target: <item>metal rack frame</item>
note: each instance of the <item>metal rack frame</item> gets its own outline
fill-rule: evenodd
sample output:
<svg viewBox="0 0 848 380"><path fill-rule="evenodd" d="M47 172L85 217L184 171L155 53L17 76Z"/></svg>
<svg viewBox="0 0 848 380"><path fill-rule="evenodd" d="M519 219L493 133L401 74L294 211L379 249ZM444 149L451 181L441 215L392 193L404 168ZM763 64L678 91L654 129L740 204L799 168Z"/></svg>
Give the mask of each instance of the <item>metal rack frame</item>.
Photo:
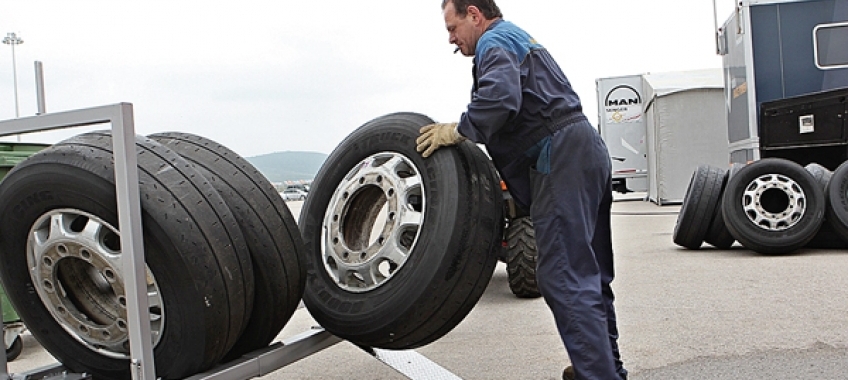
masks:
<svg viewBox="0 0 848 380"><path fill-rule="evenodd" d="M104 106L53 113L44 113L43 106L39 106L39 115L0 121L0 137L42 131L111 123L120 236L122 251L122 261L127 301L130 362L133 380L156 380L155 373L150 322L143 311L149 308L146 291L146 276L137 165L135 150L135 132L132 103L119 103ZM237 380L263 376L342 341L342 340L319 327L245 355L234 361L190 377L185 380ZM411 379L431 379L460 380L460 378L413 350L391 351L365 347L359 347L367 353ZM90 375L70 373L59 363L19 374L9 374L5 355L0 355L0 380L26 380L30 379L63 380L89 379Z"/></svg>

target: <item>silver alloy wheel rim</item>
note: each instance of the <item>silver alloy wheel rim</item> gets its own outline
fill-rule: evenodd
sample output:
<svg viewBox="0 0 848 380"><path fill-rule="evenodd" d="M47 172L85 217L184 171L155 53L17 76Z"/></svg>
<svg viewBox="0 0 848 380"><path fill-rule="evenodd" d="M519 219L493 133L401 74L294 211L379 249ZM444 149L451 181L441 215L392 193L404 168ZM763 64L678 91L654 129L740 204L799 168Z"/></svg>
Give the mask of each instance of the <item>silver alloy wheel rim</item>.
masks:
<svg viewBox="0 0 848 380"><path fill-rule="evenodd" d="M31 278L41 300L56 321L77 340L90 349L105 356L124 359L130 356L128 335L126 302L119 234L117 230L99 218L83 211L71 209L56 209L43 214L33 225L29 234L27 246L27 260ZM164 326L164 317L161 294L154 278L148 267L147 272L147 290L153 346L159 342Z"/></svg>
<svg viewBox="0 0 848 380"><path fill-rule="evenodd" d="M807 202L804 191L797 182L786 176L779 174L765 174L753 180L746 188L742 196L742 203L743 209L750 221L761 228L770 231L782 231L790 228L798 223L806 212Z"/></svg>
<svg viewBox="0 0 848 380"><path fill-rule="evenodd" d="M371 291L384 284L400 270L408 260L417 241L424 216L425 201L423 184L420 173L413 163L406 157L396 152L379 152L361 161L353 167L339 184L328 205L323 222L322 257L326 271L342 289L356 293Z"/></svg>

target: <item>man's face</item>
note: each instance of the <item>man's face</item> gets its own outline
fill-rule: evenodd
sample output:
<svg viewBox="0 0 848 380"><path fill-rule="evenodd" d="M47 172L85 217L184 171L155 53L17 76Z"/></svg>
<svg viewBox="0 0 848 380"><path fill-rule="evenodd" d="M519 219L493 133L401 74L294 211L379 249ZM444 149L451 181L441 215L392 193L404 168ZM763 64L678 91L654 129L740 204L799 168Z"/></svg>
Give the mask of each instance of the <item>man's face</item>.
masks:
<svg viewBox="0 0 848 380"><path fill-rule="evenodd" d="M458 16L453 2L449 2L445 7L443 12L446 28L449 34L449 43L456 45L464 56L474 56L477 43L483 32L478 31L479 27L480 16L477 11L476 7L470 7L465 17Z"/></svg>

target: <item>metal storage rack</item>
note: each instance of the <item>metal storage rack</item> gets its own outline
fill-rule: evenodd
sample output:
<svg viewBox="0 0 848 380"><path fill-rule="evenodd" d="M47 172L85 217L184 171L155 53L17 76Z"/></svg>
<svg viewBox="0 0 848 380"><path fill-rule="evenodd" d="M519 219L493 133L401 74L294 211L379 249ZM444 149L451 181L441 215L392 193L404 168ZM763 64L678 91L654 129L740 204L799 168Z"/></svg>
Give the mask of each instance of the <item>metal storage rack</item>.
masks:
<svg viewBox="0 0 848 380"><path fill-rule="evenodd" d="M145 262L142 238L140 199L138 185L137 158L135 154L135 133L132 104L124 103L53 113L44 113L43 104L39 101L39 115L9 120L0 121L0 136L6 136L57 129L103 124L111 124L121 245L125 253L122 257L127 301L130 350L130 362L133 380L156 380L154 365L150 323L142 311L147 310ZM224 364L207 372L191 376L186 380L239 380L263 376L343 341L319 327L248 354L232 362ZM456 380L460 378L432 361L412 350L393 351L364 347L359 347L373 357L411 379L435 379ZM66 380L91 379L91 375L68 372L60 363L18 374L9 374L5 355L0 355L0 380L36 380Z"/></svg>

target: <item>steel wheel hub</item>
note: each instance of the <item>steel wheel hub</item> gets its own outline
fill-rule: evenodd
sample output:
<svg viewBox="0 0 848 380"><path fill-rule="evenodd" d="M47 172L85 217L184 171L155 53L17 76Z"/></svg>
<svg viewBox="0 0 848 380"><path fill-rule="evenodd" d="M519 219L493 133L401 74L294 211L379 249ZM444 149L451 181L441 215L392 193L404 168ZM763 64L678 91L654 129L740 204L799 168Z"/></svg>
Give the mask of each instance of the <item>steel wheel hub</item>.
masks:
<svg viewBox="0 0 848 380"><path fill-rule="evenodd" d="M805 194L800 185L789 177L779 174L765 174L752 181L745 190L742 197L743 209L751 222L767 231L783 231L797 224L806 211L807 203Z"/></svg>
<svg viewBox="0 0 848 380"><path fill-rule="evenodd" d="M91 349L107 356L119 358L129 358L129 351L126 300L121 258L120 236L117 230L97 217L82 211L69 209L57 209L42 215L34 224L30 231L27 247L27 259L31 278L41 300L56 321L77 340ZM161 293L155 280L148 268L147 273L147 288L153 344L158 343L164 324Z"/></svg>
<svg viewBox="0 0 848 380"><path fill-rule="evenodd" d="M393 152L381 152L367 158L353 167L339 184L329 203L323 222L322 256L325 269L341 288L353 292L363 292L372 290L384 284L406 263L419 235L420 227L424 219L424 192L420 173L410 160L401 154Z"/></svg>

